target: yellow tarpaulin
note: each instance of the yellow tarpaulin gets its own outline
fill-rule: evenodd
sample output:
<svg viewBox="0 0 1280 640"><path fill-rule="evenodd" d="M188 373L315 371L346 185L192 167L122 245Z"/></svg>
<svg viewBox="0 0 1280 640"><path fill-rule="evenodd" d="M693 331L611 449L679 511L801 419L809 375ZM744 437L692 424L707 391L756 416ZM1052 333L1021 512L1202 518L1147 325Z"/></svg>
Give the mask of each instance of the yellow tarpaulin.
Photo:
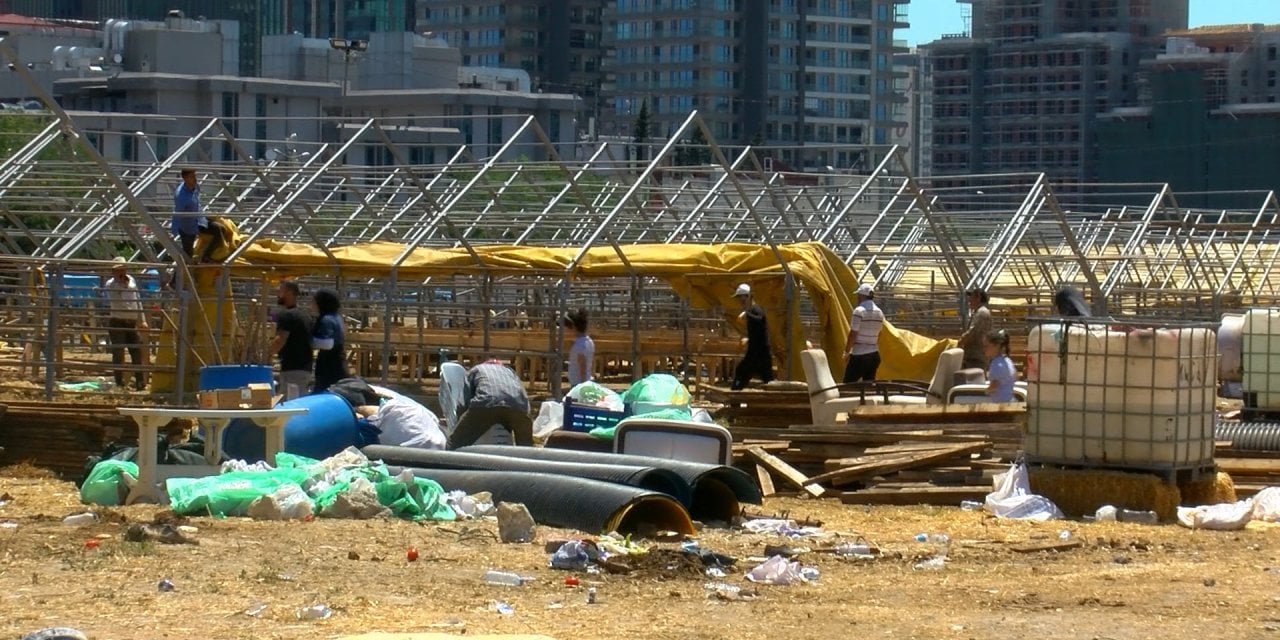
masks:
<svg viewBox="0 0 1280 640"><path fill-rule="evenodd" d="M722 310L727 320L736 319L740 309L732 297L736 285L750 282L758 302L766 309L776 360L781 367L786 361L782 345L789 345L793 357L790 379L804 379L798 355L805 342L797 305L787 312L784 270L773 250L766 246L747 244L692 245L684 244L621 245L622 259L611 245L590 249L572 275L573 279L638 276L663 279L695 308ZM843 373L842 357L851 314L851 293L858 285L851 269L822 243L799 243L779 246L782 259L810 298L821 322L822 347L829 355L837 380ZM408 255L396 272L399 278L414 279L435 276L490 274L496 276L564 273L580 250L575 248L526 247L503 245L474 247L475 255L465 249L418 248ZM340 266L343 276L386 277L406 246L401 244L379 242L331 248L332 260L319 249L305 244L261 240L245 250L237 267L274 268L281 276L318 274ZM882 364L877 377L928 381L932 376L938 355L955 341L936 341L886 324L880 340Z"/></svg>

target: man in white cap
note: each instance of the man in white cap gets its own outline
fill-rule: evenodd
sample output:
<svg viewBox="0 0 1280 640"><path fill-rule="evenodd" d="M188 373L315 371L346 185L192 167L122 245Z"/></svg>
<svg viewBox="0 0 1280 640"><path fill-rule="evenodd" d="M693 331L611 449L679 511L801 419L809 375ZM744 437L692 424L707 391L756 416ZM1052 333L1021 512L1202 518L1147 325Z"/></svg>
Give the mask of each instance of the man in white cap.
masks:
<svg viewBox="0 0 1280 640"><path fill-rule="evenodd" d="M126 349L133 366L140 367L146 363L143 357L144 346L140 334L149 330L136 281L128 272L127 260L122 257L115 257L112 266L112 277L105 282L104 290L109 309L108 328L108 343L114 365L123 365ZM134 372L135 388L140 391L145 388L145 372L139 370ZM117 369L114 375L116 386L123 389L125 382L124 371Z"/></svg>
<svg viewBox="0 0 1280 640"><path fill-rule="evenodd" d="M744 283L738 286L733 296L742 306L742 311L737 318L745 322L746 335L744 339L746 349L742 359L736 367L731 389L736 390L743 389L752 378L760 378L765 384L773 381L772 366L772 357L769 341L767 322L764 310L753 299L751 287Z"/></svg>
<svg viewBox="0 0 1280 640"><path fill-rule="evenodd" d="M878 340L885 318L883 312L874 302L874 290L870 284L864 282L856 291L859 301L853 309L846 349L847 363L843 379L844 383L875 380L876 372L881 361L878 346Z"/></svg>

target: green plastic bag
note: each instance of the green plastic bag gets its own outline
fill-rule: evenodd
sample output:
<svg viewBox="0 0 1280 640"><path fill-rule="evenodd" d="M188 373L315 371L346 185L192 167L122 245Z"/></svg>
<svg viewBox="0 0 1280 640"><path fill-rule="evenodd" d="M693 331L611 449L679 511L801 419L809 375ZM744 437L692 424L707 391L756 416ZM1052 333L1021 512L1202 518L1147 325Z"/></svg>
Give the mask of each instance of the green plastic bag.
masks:
<svg viewBox="0 0 1280 640"><path fill-rule="evenodd" d="M136 479L139 473L138 466L132 462L109 459L98 462L93 468L81 487L80 492L81 501L87 504L93 504L105 506L116 506L122 503L128 492L127 486L123 479L122 474L127 473Z"/></svg>
<svg viewBox="0 0 1280 640"><path fill-rule="evenodd" d="M651 374L633 384L623 395L623 400L631 407L631 415L646 415L669 409L683 410L685 417L679 419L689 419L690 413L691 396L687 388L676 378L668 374Z"/></svg>
<svg viewBox="0 0 1280 640"><path fill-rule="evenodd" d="M171 478L165 483L173 510L180 515L209 514L219 517L245 515L250 504L259 497L271 494L285 484L301 485L307 478L306 471L299 469L278 469L270 471L241 471L199 478Z"/></svg>
<svg viewBox="0 0 1280 640"><path fill-rule="evenodd" d="M375 483L375 487L380 504L389 508L397 517L420 521L426 520L449 521L456 519L456 513L447 503L443 489L438 483L429 479L414 477L412 485L407 484L399 479L389 477Z"/></svg>

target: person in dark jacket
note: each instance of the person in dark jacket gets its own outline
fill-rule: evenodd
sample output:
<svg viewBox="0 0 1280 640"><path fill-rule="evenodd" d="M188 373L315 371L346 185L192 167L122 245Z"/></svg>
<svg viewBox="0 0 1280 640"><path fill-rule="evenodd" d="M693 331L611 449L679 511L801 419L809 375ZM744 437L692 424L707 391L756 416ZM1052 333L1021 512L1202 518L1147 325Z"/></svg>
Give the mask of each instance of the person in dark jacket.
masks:
<svg viewBox="0 0 1280 640"><path fill-rule="evenodd" d="M317 393L327 390L334 383L348 377L345 358L345 328L340 312L340 302L336 292L328 289L320 289L314 295L314 302L318 316L315 321L312 336L312 347L317 350L313 391Z"/></svg>
<svg viewBox="0 0 1280 640"><path fill-rule="evenodd" d="M744 339L746 346L745 354L736 367L731 389L736 390L744 389L752 378L758 378L767 384L773 380L773 366L768 331L767 319L763 308L754 302L750 286L744 283L738 286L733 297L741 303L742 311L737 317L745 323L746 335Z"/></svg>

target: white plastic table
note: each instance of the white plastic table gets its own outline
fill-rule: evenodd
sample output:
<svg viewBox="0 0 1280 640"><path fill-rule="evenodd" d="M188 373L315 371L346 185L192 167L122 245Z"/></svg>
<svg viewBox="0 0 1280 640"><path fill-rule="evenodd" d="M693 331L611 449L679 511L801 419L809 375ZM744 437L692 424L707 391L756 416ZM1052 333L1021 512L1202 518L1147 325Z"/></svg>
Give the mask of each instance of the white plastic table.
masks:
<svg viewBox="0 0 1280 640"><path fill-rule="evenodd" d="M139 444L137 460L139 476L126 501L127 505L142 500L162 502L157 487L159 481L156 442L159 428L178 418L193 419L205 430L205 457L208 465L218 465L221 458L221 441L224 429L235 419L248 419L265 429L265 459L271 462L284 445L284 426L291 417L307 413L307 408L233 409L171 408L167 407L120 407L118 412L133 419L138 426Z"/></svg>

